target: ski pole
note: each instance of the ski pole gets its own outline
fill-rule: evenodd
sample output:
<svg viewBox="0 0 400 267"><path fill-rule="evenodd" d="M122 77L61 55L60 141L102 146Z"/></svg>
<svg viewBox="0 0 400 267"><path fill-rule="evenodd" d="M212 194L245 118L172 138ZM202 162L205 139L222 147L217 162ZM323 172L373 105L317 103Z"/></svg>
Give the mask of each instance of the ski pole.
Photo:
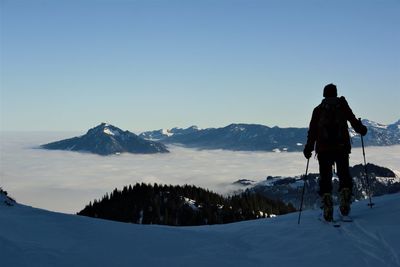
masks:
<svg viewBox="0 0 400 267"><path fill-rule="evenodd" d="M299 212L298 223L299 225L300 223L301 216L303 203L304 198L305 188L306 179L308 174L309 161L309 157L307 160L306 170L305 175L303 179L304 181L302 190L301 201Z"/></svg>
<svg viewBox="0 0 400 267"><path fill-rule="evenodd" d="M363 136L361 134L361 140L363 155L364 162L364 166L365 178L367 186L367 192L369 199L368 207L369 206L371 209L374 204L373 202L372 204L371 189L370 183L369 179L367 169L366 159L365 152ZM361 122L361 118L359 118L360 124Z"/></svg>

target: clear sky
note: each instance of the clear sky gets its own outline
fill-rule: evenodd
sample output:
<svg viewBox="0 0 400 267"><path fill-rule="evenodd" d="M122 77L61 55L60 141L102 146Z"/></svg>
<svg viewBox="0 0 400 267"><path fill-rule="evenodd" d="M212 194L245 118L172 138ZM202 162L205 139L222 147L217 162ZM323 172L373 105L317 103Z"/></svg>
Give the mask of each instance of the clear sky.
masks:
<svg viewBox="0 0 400 267"><path fill-rule="evenodd" d="M162 1L142 0L1 0L1 59L0 130L25 130L83 131L104 121L127 130L147 130L195 125L202 127L221 127L233 122L254 123L269 125L304 127L308 125L312 110L321 100L323 86L331 82L337 84L339 93L347 98L357 116L383 123L392 123L400 118L400 0L337 0L333 1L311 0L298 1L294 0L259 1L255 0L168 0Z"/></svg>

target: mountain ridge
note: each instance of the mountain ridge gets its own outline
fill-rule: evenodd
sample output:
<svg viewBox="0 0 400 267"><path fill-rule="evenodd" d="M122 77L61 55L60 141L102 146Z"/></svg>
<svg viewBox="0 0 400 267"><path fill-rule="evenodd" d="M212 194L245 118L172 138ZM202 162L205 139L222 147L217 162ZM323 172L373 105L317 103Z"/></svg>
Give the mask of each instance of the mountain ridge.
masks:
<svg viewBox="0 0 400 267"><path fill-rule="evenodd" d="M106 155L125 153L145 154L154 153L168 153L166 146L158 142L146 140L131 132L122 130L112 125L105 123L101 123L101 124L88 130L86 134L78 137L74 137L46 144L40 146L40 148L52 150L62 150L82 152L87 152L105 156Z"/></svg>
<svg viewBox="0 0 400 267"><path fill-rule="evenodd" d="M176 144L191 148L208 149L221 149L237 151L273 151L277 152L286 151L292 152L297 151L302 151L307 138L308 128L287 127L283 128L277 126L271 127L259 124L233 123L224 127L200 129L196 126L192 126L186 129L176 128L172 131L166 130L160 130L143 132L139 136L145 139L158 141L167 144ZM386 125L381 124L367 120L362 121L368 128L368 133L364 138L365 146L387 146L400 144L400 120L392 124ZM349 132L352 139L352 147L361 147L361 137L350 127Z"/></svg>

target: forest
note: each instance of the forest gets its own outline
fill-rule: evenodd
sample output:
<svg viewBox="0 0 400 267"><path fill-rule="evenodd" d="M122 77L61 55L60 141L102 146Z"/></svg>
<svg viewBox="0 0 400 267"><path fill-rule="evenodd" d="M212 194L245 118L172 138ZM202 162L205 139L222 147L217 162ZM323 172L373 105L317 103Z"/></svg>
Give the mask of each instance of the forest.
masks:
<svg viewBox="0 0 400 267"><path fill-rule="evenodd" d="M208 190L191 185L180 186L137 183L134 185L125 186L122 190L114 189L109 195L108 193L100 200L95 200L87 205L78 215L93 217L130 223L143 224L155 224L177 226L184 226L218 224L230 223L239 221L271 217L295 211L295 208L290 204L286 204L279 200L270 199L256 193L248 191L230 196L223 196Z"/></svg>

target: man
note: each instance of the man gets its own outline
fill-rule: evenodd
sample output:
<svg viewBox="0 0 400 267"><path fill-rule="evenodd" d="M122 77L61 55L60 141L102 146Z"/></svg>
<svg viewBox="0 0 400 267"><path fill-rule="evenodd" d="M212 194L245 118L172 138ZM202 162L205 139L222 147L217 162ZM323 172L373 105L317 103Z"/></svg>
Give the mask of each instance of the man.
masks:
<svg viewBox="0 0 400 267"><path fill-rule="evenodd" d="M321 197L324 219L327 221L333 221L332 184L332 167L336 162L337 173L339 180L340 206L340 211L343 216L347 216L350 211L353 183L349 170L349 155L351 151L350 137L349 135L347 122L348 120L355 131L364 136L367 132L367 128L356 118L344 97L337 98L337 86L333 84L329 84L324 87L322 103L315 108L313 112L308 132L307 143L303 151L304 155L308 160L311 156L314 148L318 158L320 177L319 183L320 189L319 193Z"/></svg>

